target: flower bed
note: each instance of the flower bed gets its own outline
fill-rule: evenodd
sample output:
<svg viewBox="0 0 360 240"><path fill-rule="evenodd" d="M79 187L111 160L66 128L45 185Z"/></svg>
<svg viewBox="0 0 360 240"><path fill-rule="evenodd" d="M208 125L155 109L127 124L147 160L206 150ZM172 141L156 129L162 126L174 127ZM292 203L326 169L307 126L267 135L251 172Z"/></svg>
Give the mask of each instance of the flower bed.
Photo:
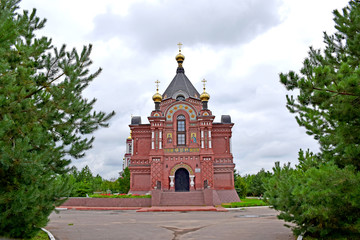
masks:
<svg viewBox="0 0 360 240"><path fill-rule="evenodd" d="M151 195L146 195L130 194L94 194L89 196L92 198L151 198Z"/></svg>

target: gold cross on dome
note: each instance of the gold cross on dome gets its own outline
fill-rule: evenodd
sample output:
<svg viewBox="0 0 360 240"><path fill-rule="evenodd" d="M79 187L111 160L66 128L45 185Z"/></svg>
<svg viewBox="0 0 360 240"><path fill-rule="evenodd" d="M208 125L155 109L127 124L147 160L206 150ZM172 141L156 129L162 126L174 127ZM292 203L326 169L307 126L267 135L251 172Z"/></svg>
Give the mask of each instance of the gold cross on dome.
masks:
<svg viewBox="0 0 360 240"><path fill-rule="evenodd" d="M205 87L207 80L205 80L205 78L200 82L203 82L203 88L205 92Z"/></svg>
<svg viewBox="0 0 360 240"><path fill-rule="evenodd" d="M158 92L158 89L160 81L158 80L156 80L155 82L156 84L157 90Z"/></svg>
<svg viewBox="0 0 360 240"><path fill-rule="evenodd" d="M181 52L181 48L183 44L180 42L177 44L179 47L179 52Z"/></svg>

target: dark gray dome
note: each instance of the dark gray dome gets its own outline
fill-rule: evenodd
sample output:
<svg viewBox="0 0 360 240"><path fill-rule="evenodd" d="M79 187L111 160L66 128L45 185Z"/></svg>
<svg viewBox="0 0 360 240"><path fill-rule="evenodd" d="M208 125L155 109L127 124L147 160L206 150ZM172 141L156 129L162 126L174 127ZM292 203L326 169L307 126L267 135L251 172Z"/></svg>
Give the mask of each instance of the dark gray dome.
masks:
<svg viewBox="0 0 360 240"><path fill-rule="evenodd" d="M221 123L226 123L227 124L231 123L231 119L230 115L222 115L221 118Z"/></svg>
<svg viewBox="0 0 360 240"><path fill-rule="evenodd" d="M133 116L131 119L131 125L137 125L141 124L141 116Z"/></svg>

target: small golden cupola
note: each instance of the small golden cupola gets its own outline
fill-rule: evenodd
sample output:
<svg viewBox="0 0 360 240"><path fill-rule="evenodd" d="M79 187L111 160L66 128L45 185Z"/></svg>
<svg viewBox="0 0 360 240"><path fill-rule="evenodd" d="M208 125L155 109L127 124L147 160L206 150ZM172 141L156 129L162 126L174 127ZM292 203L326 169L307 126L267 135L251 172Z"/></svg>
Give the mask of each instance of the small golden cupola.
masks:
<svg viewBox="0 0 360 240"><path fill-rule="evenodd" d="M203 92L200 96L200 97L201 102L202 100L203 110L208 110L208 102L210 98L210 95L205 91L206 87L205 89L205 83L207 82L204 78L202 81L204 86L203 88Z"/></svg>
<svg viewBox="0 0 360 240"><path fill-rule="evenodd" d="M160 81L158 80L156 81L155 82L157 87L156 92L153 96L152 98L155 103L157 102L161 102L162 100L162 96L160 93L159 95L158 88Z"/></svg>
<svg viewBox="0 0 360 240"><path fill-rule="evenodd" d="M210 97L210 95L205 91L206 87L205 89L205 83L208 81L204 79L202 80L203 84L203 92L200 96L200 100L204 102L205 101L209 101Z"/></svg>
<svg viewBox="0 0 360 240"><path fill-rule="evenodd" d="M158 89L160 81L158 80L155 81L156 85L156 92L153 96L152 98L155 104L155 109L156 111L160 110L160 104L162 100L162 96L163 95L159 94Z"/></svg>
<svg viewBox="0 0 360 240"><path fill-rule="evenodd" d="M130 134L128 138L126 139L130 139L128 140L132 139L132 131L130 129Z"/></svg>
<svg viewBox="0 0 360 240"><path fill-rule="evenodd" d="M183 44L179 42L177 45L179 46L179 52L176 56L175 58L178 63L178 67L182 67L182 64L185 59L185 57L181 52L181 47Z"/></svg>

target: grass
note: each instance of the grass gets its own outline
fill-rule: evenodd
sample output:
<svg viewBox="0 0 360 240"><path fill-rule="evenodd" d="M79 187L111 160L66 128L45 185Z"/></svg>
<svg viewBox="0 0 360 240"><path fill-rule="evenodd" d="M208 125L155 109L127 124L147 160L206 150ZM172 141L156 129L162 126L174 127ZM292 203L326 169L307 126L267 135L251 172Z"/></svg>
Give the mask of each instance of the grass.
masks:
<svg viewBox="0 0 360 240"><path fill-rule="evenodd" d="M49 240L49 237L46 232L45 232L41 230L40 230L36 236L32 238L28 239L30 238L23 239L17 238L15 239L22 240ZM0 239L4 239L1 237L0 235Z"/></svg>
<svg viewBox="0 0 360 240"><path fill-rule="evenodd" d="M46 232L45 234L45 232L41 230L36 236L30 239L31 240L49 240L49 238L47 234Z"/></svg>
<svg viewBox="0 0 360 240"><path fill-rule="evenodd" d="M267 206L268 204L263 201L264 200L249 198L245 198L241 199L241 202L226 203L220 204L223 206L221 207L230 208L239 208L243 207L260 206Z"/></svg>

